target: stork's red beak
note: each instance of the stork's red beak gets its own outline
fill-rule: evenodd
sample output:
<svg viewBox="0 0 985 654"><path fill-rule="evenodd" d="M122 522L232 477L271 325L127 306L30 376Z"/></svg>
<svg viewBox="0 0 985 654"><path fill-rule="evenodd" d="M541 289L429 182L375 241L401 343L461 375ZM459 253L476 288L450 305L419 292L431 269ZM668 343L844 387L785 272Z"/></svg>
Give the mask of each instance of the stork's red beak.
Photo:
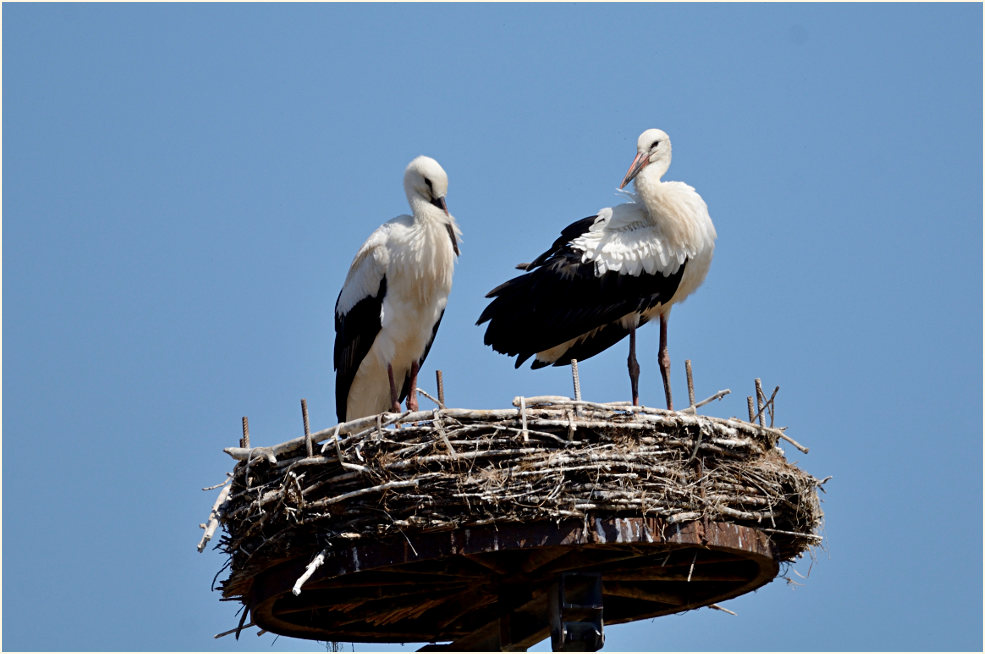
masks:
<svg viewBox="0 0 985 654"><path fill-rule="evenodd" d="M639 173L649 162L649 153L643 152L637 154L619 187L621 189L623 188L636 177Z"/></svg>

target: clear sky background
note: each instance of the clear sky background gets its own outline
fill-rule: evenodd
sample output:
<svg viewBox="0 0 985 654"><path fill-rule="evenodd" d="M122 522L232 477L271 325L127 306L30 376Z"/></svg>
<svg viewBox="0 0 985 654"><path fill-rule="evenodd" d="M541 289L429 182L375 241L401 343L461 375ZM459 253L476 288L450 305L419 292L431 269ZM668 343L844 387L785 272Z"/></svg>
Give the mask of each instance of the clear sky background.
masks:
<svg viewBox="0 0 985 654"><path fill-rule="evenodd" d="M684 359L692 359L700 397L728 387L734 394L707 409L716 416L744 416L755 376L779 387L777 421L812 451L787 455L827 484L824 549L792 566L789 577L725 604L737 617L707 609L606 629L609 650L980 650L982 646L982 14L981 4L663 5L7 4L3 6L3 389L3 647L8 650L325 650L324 644L249 632L238 641L211 637L237 624L236 609L209 588L225 557L195 549L216 490L234 462L220 450L238 442L241 416L249 415L253 444L274 444L301 434L299 398L307 397L315 430L334 425L333 304L354 252L379 223L405 211L403 168L417 154L433 155L450 174L449 205L465 235L448 311L421 377L430 391L435 368L444 369L449 405L504 409L516 394L569 394L568 369L528 370L483 346L477 320L486 292L551 243L561 228L612 203L644 128L663 127L673 139L674 160L666 179L687 181L705 197L720 237L705 286L672 313L669 335L676 397L686 397ZM596 401L628 400L625 343L581 365L584 395ZM640 331L643 403L662 406L655 327Z"/></svg>

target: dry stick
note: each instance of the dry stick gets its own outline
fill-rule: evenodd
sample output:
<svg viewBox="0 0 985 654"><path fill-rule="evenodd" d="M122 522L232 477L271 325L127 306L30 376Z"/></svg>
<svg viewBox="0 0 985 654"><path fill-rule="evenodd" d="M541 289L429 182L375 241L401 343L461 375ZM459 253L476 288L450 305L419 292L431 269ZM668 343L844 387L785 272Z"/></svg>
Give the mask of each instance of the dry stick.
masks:
<svg viewBox="0 0 985 654"><path fill-rule="evenodd" d="M575 400L562 396L534 396L523 398L528 407L532 407L536 405L543 405L549 410L549 405L569 406L573 405L581 407L586 407L609 411L613 409L642 411L645 407L634 407L628 402L599 403L581 400ZM521 400L521 396L516 396L511 403L515 406L519 406Z"/></svg>
<svg viewBox="0 0 985 654"><path fill-rule="evenodd" d="M292 589L292 593L296 596L300 595L302 586L325 561L325 552L323 549L308 565L304 573L297 580Z"/></svg>
<svg viewBox="0 0 985 654"><path fill-rule="evenodd" d="M218 639L225 636L241 631L242 629L249 628L255 626L255 623L251 622L249 624L241 625L238 627L218 634L214 635L214 639Z"/></svg>
<svg viewBox="0 0 985 654"><path fill-rule="evenodd" d="M337 496L316 501L308 505L312 508L318 508L326 506L342 501L371 493L397 488L412 486L417 486L421 480L441 476L441 473L428 473L410 480L390 482L369 488L364 488Z"/></svg>
<svg viewBox="0 0 985 654"><path fill-rule="evenodd" d="M802 445L788 436L784 433L777 430L770 430L774 433L780 438L786 441L805 454L809 452L809 448Z"/></svg>
<svg viewBox="0 0 985 654"><path fill-rule="evenodd" d="M695 404L695 398L692 367L691 360L685 360L686 373L688 389L690 408L697 408Z"/></svg>
<svg viewBox="0 0 985 654"><path fill-rule="evenodd" d="M770 427L774 427L775 407L775 398L778 391L780 387L777 385L771 395L770 400L766 403L769 407L770 421Z"/></svg>
<svg viewBox="0 0 985 654"><path fill-rule="evenodd" d="M765 400L765 393L761 396L763 400L762 406L754 418L759 419L761 426L763 423L764 411L768 411L770 415L770 427L773 427L775 408L775 398L780 386L776 386L769 400ZM757 389L758 392L761 389Z"/></svg>
<svg viewBox="0 0 985 654"><path fill-rule="evenodd" d="M231 473L227 473L227 479L223 482L214 485L209 487L202 488L203 491L211 491L226 485L231 481L232 477Z"/></svg>
<svg viewBox="0 0 985 654"><path fill-rule="evenodd" d="M302 397L301 401L301 405L305 438L305 442L307 454L310 458L313 454L313 446L311 438L309 418L306 399Z"/></svg>
<svg viewBox="0 0 985 654"><path fill-rule="evenodd" d="M693 395L692 398L692 406L684 410L685 412L696 413L696 409L706 405L714 401L719 400L731 393L730 389L724 389L705 399L697 403L693 403Z"/></svg>
<svg viewBox="0 0 985 654"><path fill-rule="evenodd" d="M761 378L755 378L756 401L756 405L758 409L757 415L759 424L761 427L765 426L764 422L763 413L765 397L762 388Z"/></svg>
<svg viewBox="0 0 985 654"><path fill-rule="evenodd" d="M366 467L344 461L339 440L336 436L333 441L340 466L345 469L357 471L368 475L372 472ZM337 427L335 431L339 431Z"/></svg>
<svg viewBox="0 0 985 654"><path fill-rule="evenodd" d="M225 502L229 495L232 485L224 486L215 502L210 512L208 525L205 529L205 532L197 547L198 551L202 552L208 542L214 534L218 526L218 520L221 509L220 508Z"/></svg>
<svg viewBox="0 0 985 654"><path fill-rule="evenodd" d="M520 405L519 409L521 417L522 425L522 430L521 434L524 442L529 442L529 435L527 429L527 419L525 398L521 396L520 399Z"/></svg>
<svg viewBox="0 0 985 654"><path fill-rule="evenodd" d="M582 398L580 383L580 378L578 369L577 360L573 358L571 361L572 374L574 391L574 399L576 402L580 402ZM581 406L576 404L575 407L575 415L579 417L582 415L582 411ZM573 440L573 430L571 430L569 434L569 440Z"/></svg>
<svg viewBox="0 0 985 654"><path fill-rule="evenodd" d="M709 604L709 608L725 612L736 617L737 613L735 612L720 606L716 604Z"/></svg>
<svg viewBox="0 0 985 654"><path fill-rule="evenodd" d="M747 403L749 419L749 423L755 423L755 414L752 396L747 396Z"/></svg>
<svg viewBox="0 0 985 654"><path fill-rule="evenodd" d="M775 533L792 536L803 537L818 540L823 540L823 537L815 534L810 534L787 531L781 530L762 527L758 527L759 530L771 533Z"/></svg>
<svg viewBox="0 0 985 654"><path fill-rule="evenodd" d="M451 455L456 455L456 452L449 439L445 431L439 414L439 410L435 409L433 412L433 422L438 432L440 437Z"/></svg>
<svg viewBox="0 0 985 654"><path fill-rule="evenodd" d="M443 372L439 368L436 372L436 379L438 398L439 403L442 408L446 408L445 401L444 387L443 380Z"/></svg>
<svg viewBox="0 0 985 654"><path fill-rule="evenodd" d="M337 425L332 436L331 440L335 445L336 452L340 463L342 462L341 451L339 445L339 440L338 438L341 425ZM324 454L328 449L328 443L324 443L321 448L321 453Z"/></svg>
<svg viewBox="0 0 985 654"><path fill-rule="evenodd" d="M418 387L417 390L419 393L423 395L432 402L439 408L443 409L444 407L443 403L438 399L433 396L422 388Z"/></svg>

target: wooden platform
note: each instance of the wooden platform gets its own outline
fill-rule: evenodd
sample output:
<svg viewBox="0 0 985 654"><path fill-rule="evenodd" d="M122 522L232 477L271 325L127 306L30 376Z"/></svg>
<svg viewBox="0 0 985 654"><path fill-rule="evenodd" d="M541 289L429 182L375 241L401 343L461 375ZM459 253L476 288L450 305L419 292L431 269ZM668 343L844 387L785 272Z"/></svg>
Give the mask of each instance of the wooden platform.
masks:
<svg viewBox="0 0 985 654"><path fill-rule="evenodd" d="M305 583L299 596L291 590L309 562L307 557L273 567L256 577L249 601L254 622L263 629L294 637L342 642L450 642L449 650L523 650L550 636L548 590L562 572L598 572L603 579L604 623L615 624L670 614L722 601L753 590L772 580L779 568L766 535L755 529L727 523L697 521L672 526L658 518L602 518L480 527L420 535L339 549Z"/></svg>

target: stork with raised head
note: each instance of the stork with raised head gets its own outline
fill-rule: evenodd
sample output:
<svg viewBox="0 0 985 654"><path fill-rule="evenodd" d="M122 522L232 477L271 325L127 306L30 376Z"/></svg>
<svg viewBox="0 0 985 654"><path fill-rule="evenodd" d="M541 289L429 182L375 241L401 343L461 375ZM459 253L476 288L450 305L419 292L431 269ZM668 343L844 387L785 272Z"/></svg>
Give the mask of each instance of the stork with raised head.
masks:
<svg viewBox="0 0 985 654"><path fill-rule="evenodd" d="M336 371L336 409L339 422L389 411L398 412L405 397L408 410L417 411L417 374L431 347L444 312L451 285L461 232L446 206L447 174L433 158L419 155L406 167L403 186L413 213L391 219L376 229L357 252L336 302L334 364Z"/></svg>
<svg viewBox="0 0 985 654"><path fill-rule="evenodd" d="M636 155L619 188L635 181L635 192L631 202L601 209L598 213L568 225L550 248L530 263L516 266L527 272L496 287L486 297L493 298L476 323L488 322L484 342L500 353L516 357L516 368L533 355L532 368L565 365L572 359L585 360L629 336L628 366L633 403L639 404L639 367L636 357L636 328L658 316L660 321L659 359L668 410L673 410L667 343L667 325L671 307L691 294L704 281L712 259L716 233L704 201L691 186L681 182L660 180L671 164L671 142L666 132L650 128L639 136Z"/></svg>

